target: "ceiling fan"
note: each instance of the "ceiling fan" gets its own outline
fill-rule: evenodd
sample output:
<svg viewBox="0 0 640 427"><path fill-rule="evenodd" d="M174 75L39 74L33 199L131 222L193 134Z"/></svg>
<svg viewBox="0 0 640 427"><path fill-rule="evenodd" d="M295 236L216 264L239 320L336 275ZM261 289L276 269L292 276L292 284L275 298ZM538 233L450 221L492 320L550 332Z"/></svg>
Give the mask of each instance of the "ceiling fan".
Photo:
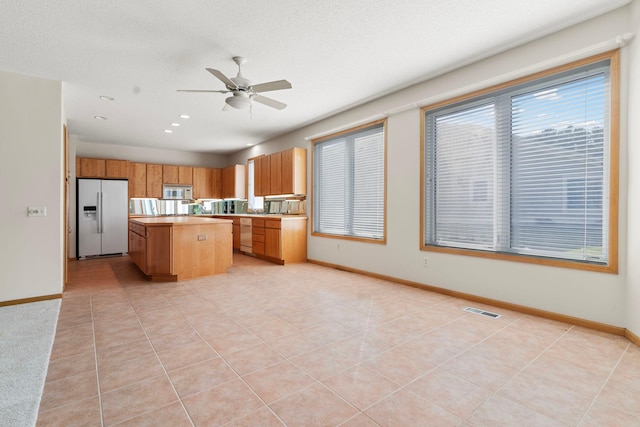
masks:
<svg viewBox="0 0 640 427"><path fill-rule="evenodd" d="M233 95L225 99L225 110L227 106L237 109L245 109L251 106L252 101L260 103L279 110L283 110L287 105L281 102L260 94L263 92L293 88L291 83L286 80L280 80L253 85L250 80L246 79L241 72L242 65L246 64L246 59L242 57L237 56L232 58L238 66L238 72L236 77L229 78L220 71L215 69L207 68L205 69L225 84L226 90L178 90L178 92L195 92L232 93Z"/></svg>

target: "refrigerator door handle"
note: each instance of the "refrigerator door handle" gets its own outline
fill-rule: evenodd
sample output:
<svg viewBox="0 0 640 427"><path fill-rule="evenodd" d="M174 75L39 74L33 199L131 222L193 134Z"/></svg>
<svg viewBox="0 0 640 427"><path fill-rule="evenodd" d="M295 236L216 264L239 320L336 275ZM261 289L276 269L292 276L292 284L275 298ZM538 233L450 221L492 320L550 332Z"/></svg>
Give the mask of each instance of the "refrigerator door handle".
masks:
<svg viewBox="0 0 640 427"><path fill-rule="evenodd" d="M102 192L98 192L97 195L97 225L97 231L100 235L103 232L102 227Z"/></svg>

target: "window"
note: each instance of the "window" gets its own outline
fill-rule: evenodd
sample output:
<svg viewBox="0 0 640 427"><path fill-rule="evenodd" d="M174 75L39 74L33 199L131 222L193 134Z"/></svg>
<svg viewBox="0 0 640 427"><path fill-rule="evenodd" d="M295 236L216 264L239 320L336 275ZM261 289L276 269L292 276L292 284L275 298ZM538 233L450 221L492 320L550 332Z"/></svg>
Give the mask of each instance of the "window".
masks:
<svg viewBox="0 0 640 427"><path fill-rule="evenodd" d="M262 212L264 209L264 197L260 196L255 196L255 159L249 159L247 163L248 164L247 177L247 190L248 196L247 198L249 211L254 212Z"/></svg>
<svg viewBox="0 0 640 427"><path fill-rule="evenodd" d="M384 120L312 141L313 147L313 234L364 239L380 242L385 241L385 137Z"/></svg>
<svg viewBox="0 0 640 427"><path fill-rule="evenodd" d="M617 119L613 113L618 107L611 104L611 94L617 86L617 78L611 70L617 68L618 55L614 53L601 55L555 72L551 71L510 85L503 85L463 99L424 108L423 171L423 249L615 272L617 268L617 141L613 137Z"/></svg>

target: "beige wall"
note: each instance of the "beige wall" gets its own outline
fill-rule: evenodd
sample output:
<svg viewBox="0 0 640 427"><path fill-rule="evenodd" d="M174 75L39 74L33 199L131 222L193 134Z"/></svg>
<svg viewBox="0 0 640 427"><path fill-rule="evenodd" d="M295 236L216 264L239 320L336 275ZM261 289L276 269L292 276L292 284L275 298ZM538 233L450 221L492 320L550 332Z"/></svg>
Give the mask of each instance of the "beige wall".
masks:
<svg viewBox="0 0 640 427"><path fill-rule="evenodd" d="M63 204L62 95L61 82L31 77L0 71L0 234L2 241L0 253L0 302L62 293L63 239ZM27 217L27 206L46 207L48 214L44 217Z"/></svg>
<svg viewBox="0 0 640 427"><path fill-rule="evenodd" d="M627 240L627 199L631 193L627 187L627 161L621 157L620 214L620 273L615 275L448 254L419 251L420 233L420 106L509 80L616 47L615 37L626 32L639 30L630 22L629 11L626 7L562 31L456 70L313 124L235 155L232 160L238 162L257 154L274 152L294 146L309 147L308 138L388 115L387 164L387 245L379 245L309 236L308 258L490 298L617 326L627 326L627 312L640 312L640 284L635 288L635 302L628 302L627 244L640 244L640 235L631 242ZM640 51L627 47L623 49L623 67L633 55L636 63L640 58ZM627 127L626 103L623 107L622 130ZM627 152L626 130L621 139L622 152ZM631 322L640 333L640 314ZM629 74L627 70L624 84L625 91L629 84ZM423 266L425 256L429 258L429 268ZM640 94L633 93L636 103L640 101ZM636 191L632 196L640 199L640 192Z"/></svg>

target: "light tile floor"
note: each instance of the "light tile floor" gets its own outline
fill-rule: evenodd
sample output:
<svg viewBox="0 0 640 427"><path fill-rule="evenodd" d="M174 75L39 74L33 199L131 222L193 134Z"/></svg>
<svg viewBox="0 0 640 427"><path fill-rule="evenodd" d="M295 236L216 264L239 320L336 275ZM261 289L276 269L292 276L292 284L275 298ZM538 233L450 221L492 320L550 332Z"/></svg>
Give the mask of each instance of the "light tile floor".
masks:
<svg viewBox="0 0 640 427"><path fill-rule="evenodd" d="M127 257L73 262L70 266L71 283L65 291L38 420L39 426L377 426L437 426L640 426L640 348L623 338L311 264L278 266L238 254L228 274L176 283L147 282ZM496 320L462 311L467 306L483 308L503 315Z"/></svg>

